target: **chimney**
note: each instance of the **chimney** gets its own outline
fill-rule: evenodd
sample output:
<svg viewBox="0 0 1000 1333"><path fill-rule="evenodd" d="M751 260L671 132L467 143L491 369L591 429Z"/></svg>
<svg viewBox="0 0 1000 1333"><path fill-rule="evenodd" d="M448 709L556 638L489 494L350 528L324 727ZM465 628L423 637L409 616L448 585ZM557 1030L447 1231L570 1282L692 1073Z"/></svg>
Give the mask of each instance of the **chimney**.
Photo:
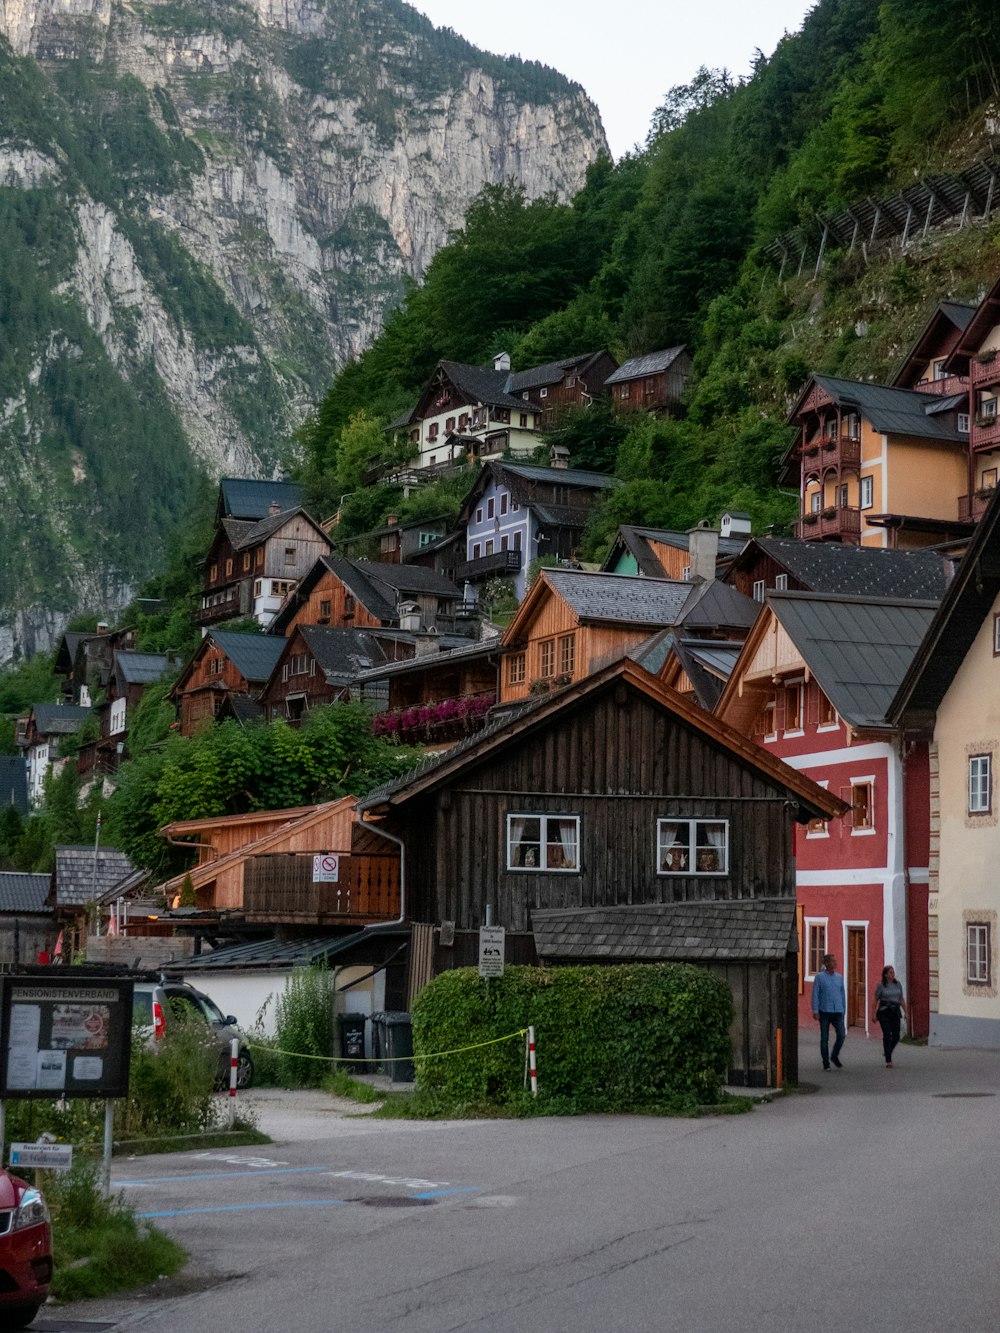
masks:
<svg viewBox="0 0 1000 1333"><path fill-rule="evenodd" d="M419 658L439 652L441 647L439 633L435 625L425 629L420 629L414 634L415 650L415 656Z"/></svg>
<svg viewBox="0 0 1000 1333"><path fill-rule="evenodd" d="M281 512L281 508L279 504L276 500L271 500L268 510L268 515L273 516Z"/></svg>
<svg viewBox="0 0 1000 1333"><path fill-rule="evenodd" d="M410 601L399 604L399 624L401 630L417 633L422 630L422 622L419 605Z"/></svg>
<svg viewBox="0 0 1000 1333"><path fill-rule="evenodd" d="M719 532L711 527L706 519L688 531L690 579L711 580L715 579L719 542Z"/></svg>
<svg viewBox="0 0 1000 1333"><path fill-rule="evenodd" d="M509 372L511 368L511 362L510 353L503 351L497 354L494 358L493 364L496 371Z"/></svg>
<svg viewBox="0 0 1000 1333"><path fill-rule="evenodd" d="M388 514L385 518L385 525L390 527L398 524L398 515L394 514Z"/></svg>
<svg viewBox="0 0 1000 1333"><path fill-rule="evenodd" d="M100 635L106 635L109 631L109 624L105 621L99 621L96 626L96 633Z"/></svg>
<svg viewBox="0 0 1000 1333"><path fill-rule="evenodd" d="M569 451L567 447L563 445L552 445L549 452L550 466L556 469L565 470L569 468Z"/></svg>

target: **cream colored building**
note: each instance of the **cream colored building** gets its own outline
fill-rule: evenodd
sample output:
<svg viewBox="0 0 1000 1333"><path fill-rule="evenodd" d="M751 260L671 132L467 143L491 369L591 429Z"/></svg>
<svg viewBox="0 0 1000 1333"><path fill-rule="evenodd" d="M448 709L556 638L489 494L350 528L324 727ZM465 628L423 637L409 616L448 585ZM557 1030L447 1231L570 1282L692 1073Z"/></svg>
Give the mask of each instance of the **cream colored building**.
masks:
<svg viewBox="0 0 1000 1333"><path fill-rule="evenodd" d="M994 496L894 703L894 713L910 733L931 736L929 900L930 994L930 1043L1000 1048L1000 995L998 989L1000 890L1000 791L996 788L1000 755L1000 511Z"/></svg>

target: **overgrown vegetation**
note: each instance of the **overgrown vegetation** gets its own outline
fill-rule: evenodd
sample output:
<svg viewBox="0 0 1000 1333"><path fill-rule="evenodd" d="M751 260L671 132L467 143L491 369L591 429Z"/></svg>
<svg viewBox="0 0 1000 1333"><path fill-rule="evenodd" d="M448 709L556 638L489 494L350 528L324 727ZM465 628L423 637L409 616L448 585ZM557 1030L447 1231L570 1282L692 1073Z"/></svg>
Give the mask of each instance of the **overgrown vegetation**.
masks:
<svg viewBox="0 0 1000 1333"><path fill-rule="evenodd" d="M525 1113L561 1114L647 1110L684 1112L719 1100L729 1058L732 1003L728 985L713 973L686 965L656 964L551 969L509 966L502 977L485 983L471 967L438 974L419 995L412 1010L417 1089L439 1113L445 1109L517 1106ZM496 1041L530 1025L535 1026L540 1071L538 1099L531 1099L524 1091L525 1051L523 1040ZM445 1059L419 1059L422 1052L462 1051Z"/></svg>
<svg viewBox="0 0 1000 1333"><path fill-rule="evenodd" d="M280 1080L286 1087L320 1087L331 1071L326 1059L309 1057L332 1057L334 1045L334 976L324 964L305 968L296 968L286 982L284 992L277 1000L275 1012L275 1042Z"/></svg>

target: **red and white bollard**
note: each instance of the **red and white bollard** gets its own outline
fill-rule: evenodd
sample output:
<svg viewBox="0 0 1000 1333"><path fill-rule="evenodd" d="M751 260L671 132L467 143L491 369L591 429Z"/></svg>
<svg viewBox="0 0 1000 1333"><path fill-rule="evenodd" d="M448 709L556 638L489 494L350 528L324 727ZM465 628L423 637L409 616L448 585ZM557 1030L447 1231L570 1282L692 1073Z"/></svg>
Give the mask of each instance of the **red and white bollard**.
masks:
<svg viewBox="0 0 1000 1333"><path fill-rule="evenodd" d="M232 1129L235 1121L237 1086L239 1054L239 1040L234 1038L231 1042L231 1052L229 1078L228 1105L228 1127Z"/></svg>
<svg viewBox="0 0 1000 1333"><path fill-rule="evenodd" d="M529 1026L527 1039L528 1043L528 1054L530 1085L532 1095L537 1097L537 1070L536 1057L535 1030L533 1026Z"/></svg>

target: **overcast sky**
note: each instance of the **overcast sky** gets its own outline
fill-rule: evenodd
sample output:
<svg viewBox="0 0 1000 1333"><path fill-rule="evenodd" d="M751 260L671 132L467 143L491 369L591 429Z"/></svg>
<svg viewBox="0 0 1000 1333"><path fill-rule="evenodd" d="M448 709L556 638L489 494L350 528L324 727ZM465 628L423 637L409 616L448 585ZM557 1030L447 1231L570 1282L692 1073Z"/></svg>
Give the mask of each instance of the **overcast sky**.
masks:
<svg viewBox="0 0 1000 1333"><path fill-rule="evenodd" d="M726 67L736 76L747 73L757 47L770 54L785 31L796 31L813 3L800 0L665 0L502 0L410 0L438 26L449 26L483 49L544 62L580 83L599 107L613 154L617 157L645 138L652 113L670 87L688 83L699 66Z"/></svg>

